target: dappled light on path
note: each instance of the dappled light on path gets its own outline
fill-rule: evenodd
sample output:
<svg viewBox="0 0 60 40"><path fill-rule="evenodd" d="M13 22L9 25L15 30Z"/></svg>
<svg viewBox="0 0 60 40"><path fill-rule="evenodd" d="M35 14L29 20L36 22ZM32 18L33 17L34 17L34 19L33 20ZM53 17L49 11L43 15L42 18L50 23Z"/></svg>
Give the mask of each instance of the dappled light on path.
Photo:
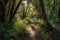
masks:
<svg viewBox="0 0 60 40"><path fill-rule="evenodd" d="M41 38L40 35L41 37L40 31L37 27L36 29L37 26L34 24L29 24L27 28L27 33L28 31L29 36L31 39L32 40L41 40ZM36 26L36 27L35 28L35 26Z"/></svg>

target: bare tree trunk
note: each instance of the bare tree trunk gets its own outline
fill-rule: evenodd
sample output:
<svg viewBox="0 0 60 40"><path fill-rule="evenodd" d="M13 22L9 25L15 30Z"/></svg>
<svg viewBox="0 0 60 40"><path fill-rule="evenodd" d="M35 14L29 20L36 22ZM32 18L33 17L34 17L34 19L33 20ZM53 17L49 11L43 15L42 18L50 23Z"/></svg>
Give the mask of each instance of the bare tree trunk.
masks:
<svg viewBox="0 0 60 40"><path fill-rule="evenodd" d="M60 7L58 13L58 17L60 20Z"/></svg>
<svg viewBox="0 0 60 40"><path fill-rule="evenodd" d="M59 9L58 10L58 16L60 22L60 0L58 0Z"/></svg>
<svg viewBox="0 0 60 40"><path fill-rule="evenodd" d="M42 19L44 20L46 29L48 30L46 31L52 31L53 29L52 25L49 23L47 17L44 5L44 1L42 0L40 0L40 7L41 11L40 11L42 15Z"/></svg>
<svg viewBox="0 0 60 40"><path fill-rule="evenodd" d="M5 6L0 0L0 22L4 22L5 20L4 21L5 17L4 19L5 13L4 14L5 10L4 6Z"/></svg>
<svg viewBox="0 0 60 40"><path fill-rule="evenodd" d="M10 16L14 14L12 14L14 11L14 9L16 5L15 6L16 0L12 0L11 2L12 2L10 13Z"/></svg>
<svg viewBox="0 0 60 40"><path fill-rule="evenodd" d="M47 40L55 40L56 36L55 38L56 34L55 36L55 30L51 24L49 22L47 18L46 12L44 6L44 1L42 0L40 0L40 6L41 10L42 18L45 24L45 28L47 33L48 31L49 35L47 34L49 37L48 36Z"/></svg>
<svg viewBox="0 0 60 40"><path fill-rule="evenodd" d="M10 18L8 19L12 20L14 17L17 11L21 4L22 0L19 0L19 1L13 13L10 14Z"/></svg>

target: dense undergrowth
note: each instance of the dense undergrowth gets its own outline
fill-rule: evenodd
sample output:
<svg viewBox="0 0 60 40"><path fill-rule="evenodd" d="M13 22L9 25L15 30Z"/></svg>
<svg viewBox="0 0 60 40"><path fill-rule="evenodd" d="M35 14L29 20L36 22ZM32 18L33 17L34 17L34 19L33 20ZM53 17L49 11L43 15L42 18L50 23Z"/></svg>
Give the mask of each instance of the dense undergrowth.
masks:
<svg viewBox="0 0 60 40"><path fill-rule="evenodd" d="M0 40L28 40L29 35L26 28L27 28L29 23L34 20L35 27L36 25L40 30L42 36L41 36L43 40L60 40L59 31L58 30L54 30L53 34L52 32L47 32L47 31L44 26L44 22L43 21L39 19L34 19L36 18L32 19L27 18L23 20L22 19L14 22L12 23L0 23ZM38 20L38 21L37 22L37 20Z"/></svg>

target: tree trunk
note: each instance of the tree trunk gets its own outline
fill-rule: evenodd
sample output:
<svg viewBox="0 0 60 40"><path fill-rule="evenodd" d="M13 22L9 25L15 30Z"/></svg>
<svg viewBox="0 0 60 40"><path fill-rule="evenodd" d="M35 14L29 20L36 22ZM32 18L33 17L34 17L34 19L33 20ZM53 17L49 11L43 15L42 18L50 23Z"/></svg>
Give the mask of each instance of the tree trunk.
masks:
<svg viewBox="0 0 60 40"><path fill-rule="evenodd" d="M56 34L56 32L52 25L50 24L47 18L46 12L44 7L44 3L43 0L40 0L40 6L41 10L42 18L45 24L45 27L46 31L45 32L49 33L49 35L47 34L49 37L45 39L50 40L55 40L56 36L55 32Z"/></svg>
<svg viewBox="0 0 60 40"><path fill-rule="evenodd" d="M58 13L58 17L60 20L60 7Z"/></svg>
<svg viewBox="0 0 60 40"><path fill-rule="evenodd" d="M44 1L42 0L40 0L40 7L41 11L40 11L42 15L42 19L44 20L45 26L47 30L48 31L52 31L53 29L52 25L49 23L47 17L44 5Z"/></svg>
<svg viewBox="0 0 60 40"><path fill-rule="evenodd" d="M10 21L14 18L14 17L17 11L21 4L22 0L19 0L19 1L14 11L14 13L13 11L10 15L10 19L9 17Z"/></svg>
<svg viewBox="0 0 60 40"><path fill-rule="evenodd" d="M5 16L5 12L4 14L5 10L4 6L5 6L0 0L0 22L4 22L5 20L4 21L5 17L4 19Z"/></svg>

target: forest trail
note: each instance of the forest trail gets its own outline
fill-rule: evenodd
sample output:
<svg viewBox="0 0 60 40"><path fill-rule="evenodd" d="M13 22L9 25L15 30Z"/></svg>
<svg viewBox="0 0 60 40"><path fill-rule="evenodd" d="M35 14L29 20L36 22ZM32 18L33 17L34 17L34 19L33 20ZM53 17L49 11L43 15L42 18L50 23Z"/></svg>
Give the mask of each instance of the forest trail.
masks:
<svg viewBox="0 0 60 40"><path fill-rule="evenodd" d="M30 36L31 40L41 40L41 36L40 31L38 28L35 28L35 24L29 24L27 28L28 34L29 32L29 38ZM37 26L36 25L36 27L37 27Z"/></svg>

